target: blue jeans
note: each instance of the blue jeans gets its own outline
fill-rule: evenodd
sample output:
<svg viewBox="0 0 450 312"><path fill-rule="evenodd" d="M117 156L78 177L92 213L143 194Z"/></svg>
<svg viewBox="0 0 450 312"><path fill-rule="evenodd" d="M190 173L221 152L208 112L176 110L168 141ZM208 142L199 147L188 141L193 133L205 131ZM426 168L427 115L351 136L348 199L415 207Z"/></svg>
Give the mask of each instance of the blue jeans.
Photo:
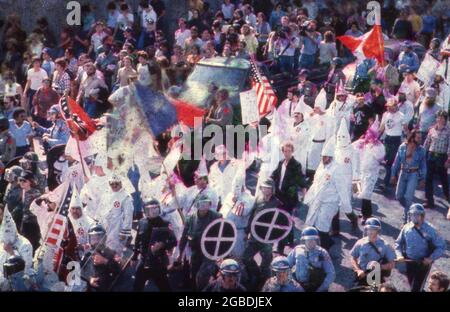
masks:
<svg viewBox="0 0 450 312"><path fill-rule="evenodd" d="M396 192L396 198L404 208L403 219L404 223L408 222L408 211L414 197L414 194L418 184L418 172L407 173L406 171L402 170L400 173L397 185Z"/></svg>
<svg viewBox="0 0 450 312"><path fill-rule="evenodd" d="M384 180L385 186L389 186L391 175L391 170L399 147L401 143L401 136L388 136L386 135L384 142L384 144L386 151L385 159L386 163L385 167L386 171L386 175Z"/></svg>
<svg viewBox="0 0 450 312"><path fill-rule="evenodd" d="M279 57L279 65L281 72L283 72L292 73L294 65L294 56L288 56L282 55L280 56Z"/></svg>
<svg viewBox="0 0 450 312"><path fill-rule="evenodd" d="M315 55L301 54L299 61L301 70L302 69L310 69L314 66L315 60Z"/></svg>

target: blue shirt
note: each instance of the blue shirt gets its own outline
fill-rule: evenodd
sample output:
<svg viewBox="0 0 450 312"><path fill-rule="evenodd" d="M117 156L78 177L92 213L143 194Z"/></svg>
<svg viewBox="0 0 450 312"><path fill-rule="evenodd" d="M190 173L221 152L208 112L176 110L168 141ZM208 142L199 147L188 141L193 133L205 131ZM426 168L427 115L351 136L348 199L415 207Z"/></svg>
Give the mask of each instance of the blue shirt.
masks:
<svg viewBox="0 0 450 312"><path fill-rule="evenodd" d="M50 128L45 128L41 126L39 126L38 131L45 133L50 134L50 137L48 141L50 147L61 144L66 144L70 136L70 131L65 121L61 119L57 119L54 123Z"/></svg>
<svg viewBox="0 0 450 312"><path fill-rule="evenodd" d="M366 270L369 263L373 261L381 262L384 257L388 262L394 261L395 257L395 253L393 248L385 242L382 238L378 237L377 240L373 243L379 252L378 254L369 242L368 237L363 237L356 242L352 249L350 253L352 257L357 259L358 264L362 270Z"/></svg>
<svg viewBox="0 0 450 312"><path fill-rule="evenodd" d="M398 58L397 65L398 70L399 69L400 73L402 73L406 70L409 69L415 72L419 69L420 63L419 59L416 53L413 52L407 53L403 52L401 52ZM406 65L406 67L400 68L401 65Z"/></svg>
<svg viewBox="0 0 450 312"><path fill-rule="evenodd" d="M355 73L356 71L355 77L359 79L367 79L369 76L368 72L376 63L374 59L364 59L364 61L363 61L356 66L356 68Z"/></svg>
<svg viewBox="0 0 450 312"><path fill-rule="evenodd" d="M319 44L321 43L322 39L321 33L315 32L314 31L315 37L314 41L313 39L312 39L308 36L301 36L301 42L302 46L301 50L301 54L312 55L316 54L319 48Z"/></svg>
<svg viewBox="0 0 450 312"><path fill-rule="evenodd" d="M10 119L9 122L10 126L9 130L13 137L15 138L17 147L22 147L27 146L29 145L28 136L32 134L32 128L29 122L28 121L24 121L22 125L23 126L18 127L14 119Z"/></svg>
<svg viewBox="0 0 450 312"><path fill-rule="evenodd" d="M422 17L422 24L423 24L421 32L424 33L429 34L433 33L436 29L437 24L437 20L435 16L431 15L425 15L423 16Z"/></svg>
<svg viewBox="0 0 450 312"><path fill-rule="evenodd" d="M436 115L439 110L440 110L439 105L435 104L431 107L430 108L425 106L425 103L421 103L421 108L419 114L419 130L422 132L428 132L429 129L435 124L436 120Z"/></svg>
<svg viewBox="0 0 450 312"><path fill-rule="evenodd" d="M271 13L269 20L269 24L270 24L272 29L274 29L276 27L281 25L281 18L286 15L284 11L280 11L278 14L277 11L273 10Z"/></svg>
<svg viewBox="0 0 450 312"><path fill-rule="evenodd" d="M406 162L407 143L402 143L399 148L393 164L391 177L397 177L398 174L401 168L406 169L418 168L419 179L421 180L425 178L426 174L426 153L425 149L421 146L417 146L413 156L410 163Z"/></svg>
<svg viewBox="0 0 450 312"><path fill-rule="evenodd" d="M445 240L439 235L434 227L425 221L419 229L424 237L423 239L414 227L414 223L410 222L404 225L398 237L395 242L395 250L397 257L406 256L405 258L411 259L415 261L420 261L425 258L430 257L434 261L441 257L445 250ZM429 255L428 244L427 240L431 242L434 248L433 252Z"/></svg>
<svg viewBox="0 0 450 312"><path fill-rule="evenodd" d="M298 245L290 252L287 258L291 267L295 266L295 273L297 280L301 283L308 284L310 279L309 267L321 269L325 272L326 276L321 286L317 290L318 292L323 291L327 291L330 286L335 278L335 270L333 264L329 255L327 251L321 247L317 246L312 250L307 250L306 245Z"/></svg>

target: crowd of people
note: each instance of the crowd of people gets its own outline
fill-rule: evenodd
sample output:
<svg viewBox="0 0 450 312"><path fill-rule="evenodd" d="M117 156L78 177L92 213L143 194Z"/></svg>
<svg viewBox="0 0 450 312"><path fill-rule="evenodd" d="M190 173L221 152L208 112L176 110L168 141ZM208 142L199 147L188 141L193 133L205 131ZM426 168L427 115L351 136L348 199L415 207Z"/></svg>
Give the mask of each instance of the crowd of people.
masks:
<svg viewBox="0 0 450 312"><path fill-rule="evenodd" d="M366 1L222 0L216 12L207 1L190 0L187 15L179 18L176 32L168 33L167 0L145 0L135 9L124 0L109 2L103 10L108 19L103 20L89 4L82 7L82 26L63 26L57 39L43 16L30 33L23 30L19 15L10 15L5 20L0 51L0 176L0 289L4 291L81 291L142 290L249 291L327 291L336 278L336 265L329 252L340 233L340 211L349 219L355 231L361 223L364 234L349 251L355 285L363 289L374 289L367 276L378 265L381 271L381 284L375 285L376 291L397 291L389 279L394 267L402 264L412 291L448 291L450 272L432 271L432 265L446 253L445 237L425 219L426 210L435 208L435 196L442 196L434 180L439 177L447 209L450 199L447 170L450 165L450 128L448 121L450 94L448 59L450 52L450 5L447 1L401 0L380 2L383 37L398 42L401 51L386 51L383 64L373 59L358 59L335 38L343 35L359 37L371 29L366 18ZM67 149L74 137L60 102L70 96L106 132L105 117L116 114L126 120L122 108L129 104L115 95L135 86L163 93L170 99L176 99L186 79L199 61L216 57L255 61L274 75L281 74L296 83L283 92L276 89L279 102L259 123L270 125L269 133L259 139L259 148L246 159L234 158L225 145L215 146L215 161L181 159L173 171L164 167L154 175L145 164L154 148L164 157L181 145L173 127L158 137L158 145L150 146L131 167L138 167L140 179L121 169L101 147L88 162ZM376 186L385 194L395 189L395 198L403 206L403 224L393 246L382 236L382 222L372 211L372 195ZM307 211L306 219L295 224L283 240L268 243L256 235L251 225L261 212L276 207L298 222L301 211ZM234 223L237 234L232 250L223 260L212 259L205 254L202 237L210 223L223 218ZM204 85L209 94L203 123L229 126L239 120L227 89L217 84ZM65 206L70 224L55 248L49 247L57 215ZM425 57L431 57L440 65L427 82L416 77ZM71 261L80 263L81 280L67 280ZM425 188L424 204L416 203L415 190ZM248 172L257 172L256 187L249 187ZM195 130L179 123L186 136ZM319 69L325 73L323 79L312 79ZM361 202L361 215L355 213L355 202ZM418 44L427 51L422 56L415 49ZM350 75L344 67L354 62ZM450 220L450 209L442 218Z"/></svg>

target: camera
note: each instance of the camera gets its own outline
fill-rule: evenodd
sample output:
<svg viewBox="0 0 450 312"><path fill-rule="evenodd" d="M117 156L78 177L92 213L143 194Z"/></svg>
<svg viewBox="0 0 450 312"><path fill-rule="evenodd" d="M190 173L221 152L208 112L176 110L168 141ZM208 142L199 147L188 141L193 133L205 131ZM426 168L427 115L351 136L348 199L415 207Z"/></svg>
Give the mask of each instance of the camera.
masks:
<svg viewBox="0 0 450 312"><path fill-rule="evenodd" d="M299 28L299 34L302 36L306 36L306 31L307 33L310 23L310 21L306 21L302 23L302 24Z"/></svg>

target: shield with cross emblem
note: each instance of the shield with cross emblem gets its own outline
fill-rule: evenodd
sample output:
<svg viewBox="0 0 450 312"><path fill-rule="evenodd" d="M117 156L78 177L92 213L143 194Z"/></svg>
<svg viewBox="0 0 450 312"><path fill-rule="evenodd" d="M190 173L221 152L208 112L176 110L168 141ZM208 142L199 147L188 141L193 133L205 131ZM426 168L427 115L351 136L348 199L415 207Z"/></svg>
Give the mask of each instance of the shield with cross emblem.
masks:
<svg viewBox="0 0 450 312"><path fill-rule="evenodd" d="M261 242L270 244L275 243L283 239L288 235L292 228L292 219L290 215L286 212L280 209L276 208L270 208L259 212L253 219L251 226L251 232L254 238Z"/></svg>
<svg viewBox="0 0 450 312"><path fill-rule="evenodd" d="M224 219L217 219L209 224L206 228L201 238L201 246L202 252L204 256L211 260L216 260L225 258L233 249L236 242L237 235L237 231L236 227L234 223L228 220Z"/></svg>

